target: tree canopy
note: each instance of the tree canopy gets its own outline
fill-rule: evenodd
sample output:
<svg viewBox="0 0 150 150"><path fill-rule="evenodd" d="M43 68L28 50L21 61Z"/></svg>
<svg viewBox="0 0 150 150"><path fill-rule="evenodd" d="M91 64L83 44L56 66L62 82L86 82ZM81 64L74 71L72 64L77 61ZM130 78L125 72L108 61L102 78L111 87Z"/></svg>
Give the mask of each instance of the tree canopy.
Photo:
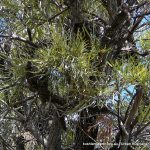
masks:
<svg viewBox="0 0 150 150"><path fill-rule="evenodd" d="M130 150L139 149L148 150L150 147L150 85L150 41L150 1L132 0L32 0L1 0L0 3L0 100L0 149L5 150L28 150L98 150L102 149L107 150Z"/></svg>

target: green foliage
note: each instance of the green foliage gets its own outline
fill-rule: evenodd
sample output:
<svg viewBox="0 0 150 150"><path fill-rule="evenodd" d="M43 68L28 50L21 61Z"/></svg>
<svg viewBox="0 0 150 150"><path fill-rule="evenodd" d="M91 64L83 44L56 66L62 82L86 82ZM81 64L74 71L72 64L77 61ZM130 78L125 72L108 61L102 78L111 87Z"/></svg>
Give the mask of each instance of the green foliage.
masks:
<svg viewBox="0 0 150 150"><path fill-rule="evenodd" d="M140 123L145 123L149 121L150 115L150 104L147 106L146 107L143 101L143 105L140 106L140 111L139 112L140 114L138 120Z"/></svg>
<svg viewBox="0 0 150 150"><path fill-rule="evenodd" d="M109 19L108 18L108 13L106 9L99 0L95 0L91 1L85 0L84 6L84 10L88 10L90 12L88 13L95 14L99 14L97 15L105 20Z"/></svg>
<svg viewBox="0 0 150 150"><path fill-rule="evenodd" d="M74 136L74 132L70 129L68 129L66 133L63 134L64 138L63 139L63 145L68 147L68 146L72 145L75 137Z"/></svg>
<svg viewBox="0 0 150 150"><path fill-rule="evenodd" d="M140 39L140 45L142 49L149 51L150 47L150 30L146 31L148 32L143 33L143 34Z"/></svg>
<svg viewBox="0 0 150 150"><path fill-rule="evenodd" d="M141 62L137 63L137 60L133 59L135 58L131 58L127 61L129 62L117 61L115 62L114 67L114 68L116 75L120 76L126 83L129 83L133 85L139 84L141 85L148 86L149 76L150 72L147 65L146 65Z"/></svg>
<svg viewBox="0 0 150 150"><path fill-rule="evenodd" d="M36 58L32 60L36 65L39 69L45 68L49 68L51 70L56 69L61 75L62 73L62 78L59 79L59 83L57 79L57 88L58 88L61 95L66 93L66 94L71 92L72 90L72 95L74 92L74 96L77 95L81 94L85 96L87 101L92 95L94 96L98 95L100 91L100 86L96 85L93 89L92 83L93 84L89 79L90 76L101 76L103 75L96 70L94 70L91 62L94 60L98 53L97 47L93 46L92 50L90 52L86 52L86 48L84 40L83 40L79 34L78 35L74 40L69 39L67 36L63 35L63 38L60 33L55 31L56 30L52 30L52 45L50 48L42 49L37 51ZM70 84L67 84L67 79L63 77L68 74L70 79ZM51 30L53 27L52 25Z"/></svg>
<svg viewBox="0 0 150 150"><path fill-rule="evenodd" d="M0 59L4 59L7 70L0 72L1 78L9 78L1 82L0 103L3 105L7 103L10 108L16 103L29 97L34 94L37 95L36 102L25 103L30 107L27 114L23 114L30 122L30 112L31 114L31 120L37 112L41 113L39 109L43 111L41 106L43 102L39 101L40 98L40 89L43 85L34 93L32 90L30 91L26 75L27 71L26 66L29 61L31 62L35 70L31 71L34 75L39 77L34 83L40 82L40 79L47 77L49 91L46 89L46 94L49 92L66 100L65 105L68 101L68 105L73 101L78 103L72 106L66 107L63 113L61 114L61 107L56 105L54 111L57 109L59 114L71 116L79 113L93 104L99 107L103 106L107 102L111 102L111 108L119 117L118 110L118 99L120 102L120 106L121 117L125 115L128 105L134 94L134 92L126 94L126 98L122 93L131 85L142 85L146 94L149 88L150 71L149 68L149 57L137 58L132 57L122 60L117 60L113 63L110 59L109 54L114 54L115 47L121 47L117 45L119 32L117 31L122 31L120 36L124 37L125 30L124 26L126 22L122 23L118 30L116 26L117 39L113 42L111 35L107 33L111 27L110 21L113 17L117 17L113 13L116 9L108 11L107 6L102 5L102 1L96 0L91 1L87 0L84 0L82 14L89 23L93 23L92 33L88 33L86 27L83 29L85 33L89 35L91 47L88 44L84 39L83 33L78 32L75 36L72 34L71 19L70 9L61 14L60 12L66 8L62 0L57 0L57 2L49 0L1 0L0 5L5 8L0 15L6 22L10 30L7 35L17 36L26 41L5 37L8 41L12 42L11 49L8 55L4 53L0 54ZM144 97L138 113L138 123L145 123L149 122L150 112L149 113L150 105L145 106ZM142 51L149 50L150 48L149 41L150 33L149 31L144 33L141 37L139 45ZM72 145L75 139L75 132L69 129L64 135L64 145ZM100 41L101 36L111 41L111 49L101 49ZM97 37L98 31L95 29L97 26L105 28L105 20L109 26L101 35ZM29 34L26 29L30 29L32 37L32 41L29 41ZM86 130L90 132L92 126L96 126L99 122L96 122L96 125L91 123L90 129ZM104 71L110 68L110 74ZM31 47L32 44L37 45L37 48ZM115 117L114 121L118 129L117 122ZM15 113L10 113L11 118ZM119 7L116 12L120 11ZM91 77L95 77L94 81ZM25 107L23 106L21 102L21 107ZM124 28L123 32L121 28ZM112 68L113 74L111 71ZM70 127L69 122L68 125Z"/></svg>

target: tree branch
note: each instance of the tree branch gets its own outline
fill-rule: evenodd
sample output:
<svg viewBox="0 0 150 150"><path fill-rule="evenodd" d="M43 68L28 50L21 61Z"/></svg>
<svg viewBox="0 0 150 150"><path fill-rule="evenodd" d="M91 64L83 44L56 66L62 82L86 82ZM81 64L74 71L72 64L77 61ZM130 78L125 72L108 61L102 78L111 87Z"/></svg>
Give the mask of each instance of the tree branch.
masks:
<svg viewBox="0 0 150 150"><path fill-rule="evenodd" d="M142 127L133 134L136 138L144 129L150 125L150 121L147 123Z"/></svg>
<svg viewBox="0 0 150 150"><path fill-rule="evenodd" d="M27 44L35 48L39 48L37 47L39 46L34 43L30 41L25 39L26 38L20 37L18 36L14 34L15 35L9 36L11 35L0 35L0 38L9 38L11 40L16 40Z"/></svg>
<svg viewBox="0 0 150 150"><path fill-rule="evenodd" d="M8 149L9 150L14 150L14 148L7 142L6 141L0 134L0 138L4 144Z"/></svg>
<svg viewBox="0 0 150 150"><path fill-rule="evenodd" d="M142 99L143 88L139 85L138 85L136 94L133 102L131 106L130 112L129 112L128 116L125 121L125 127L128 128L129 128L129 127L133 120L137 112L137 111Z"/></svg>
<svg viewBox="0 0 150 150"><path fill-rule="evenodd" d="M97 20L99 20L104 26L108 25L107 22L97 15L92 13L85 10L83 10L83 12L97 18Z"/></svg>

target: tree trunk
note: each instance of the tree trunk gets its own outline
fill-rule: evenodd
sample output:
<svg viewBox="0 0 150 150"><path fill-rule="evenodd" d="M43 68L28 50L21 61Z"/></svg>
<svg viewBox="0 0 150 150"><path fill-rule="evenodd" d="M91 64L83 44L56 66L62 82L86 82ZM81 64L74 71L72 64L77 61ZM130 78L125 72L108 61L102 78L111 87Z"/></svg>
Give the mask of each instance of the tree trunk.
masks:
<svg viewBox="0 0 150 150"><path fill-rule="evenodd" d="M87 113L89 112L89 108L87 112L87 109L85 109L85 110L81 111L80 116L80 120L79 118L78 124L76 128L75 144L75 148L73 149L78 150L94 150L95 145L94 144L96 141L98 129L97 125L96 127L93 127L96 121L96 116L95 118L92 114ZM91 118L90 116L91 115Z"/></svg>
<svg viewBox="0 0 150 150"><path fill-rule="evenodd" d="M25 150L24 137L23 136L19 136L18 138L17 136L16 143L16 150Z"/></svg>
<svg viewBox="0 0 150 150"><path fill-rule="evenodd" d="M45 150L61 150L61 140L62 128L60 120L61 119L57 117L59 116L54 116L54 118L50 129L49 136L47 144L47 149Z"/></svg>

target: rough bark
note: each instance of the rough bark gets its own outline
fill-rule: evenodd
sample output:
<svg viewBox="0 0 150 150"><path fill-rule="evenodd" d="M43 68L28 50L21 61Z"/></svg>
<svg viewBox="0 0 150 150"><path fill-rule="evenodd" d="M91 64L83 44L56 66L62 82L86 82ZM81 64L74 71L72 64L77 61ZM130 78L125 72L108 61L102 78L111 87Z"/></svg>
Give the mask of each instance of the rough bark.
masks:
<svg viewBox="0 0 150 150"><path fill-rule="evenodd" d="M19 138L18 136L15 142L16 144L16 150L25 150L24 137L23 136L19 136Z"/></svg>
<svg viewBox="0 0 150 150"><path fill-rule="evenodd" d="M47 146L46 150L61 150L61 140L62 128L60 120L57 115L55 115L49 132L49 137L47 143L47 145L46 148Z"/></svg>
<svg viewBox="0 0 150 150"><path fill-rule="evenodd" d="M96 117L91 114L90 115L87 111L89 110L84 109L86 110L83 110L80 114L80 118L78 122L78 124L76 128L75 145L74 149L77 150L94 150L95 145L94 144L96 141L98 129L97 125L96 127L92 127L96 121ZM91 115L92 117L89 116Z"/></svg>
<svg viewBox="0 0 150 150"><path fill-rule="evenodd" d="M137 92L136 92L134 100L131 106L130 110L128 114L128 116L125 121L125 124L124 124L127 134L123 133L121 139L122 137L122 141L120 142L125 143L129 143L130 139L130 135L132 131L132 130L131 126L134 121L135 117L136 119L136 114L141 103L143 91L143 88L140 86L137 87ZM126 150L130 147L127 145L121 145L120 148L120 150Z"/></svg>
<svg viewBox="0 0 150 150"><path fill-rule="evenodd" d="M97 127L90 130L90 128L94 123L96 118L90 117L88 116L92 114L88 114L87 111L87 110L82 110L79 115L80 115L80 120L79 118L78 124L76 128L75 139L75 144L74 149L77 150L90 150L94 149L94 145L85 145L88 143L93 143L96 141L97 133ZM77 34L80 33L82 37L86 44L86 48L89 49L91 48L91 42L90 37L89 35L90 31L88 27L88 23L83 17L83 5L84 1L80 0L75 0L72 4L70 0L70 16L71 20L72 32L73 37L76 37Z"/></svg>

